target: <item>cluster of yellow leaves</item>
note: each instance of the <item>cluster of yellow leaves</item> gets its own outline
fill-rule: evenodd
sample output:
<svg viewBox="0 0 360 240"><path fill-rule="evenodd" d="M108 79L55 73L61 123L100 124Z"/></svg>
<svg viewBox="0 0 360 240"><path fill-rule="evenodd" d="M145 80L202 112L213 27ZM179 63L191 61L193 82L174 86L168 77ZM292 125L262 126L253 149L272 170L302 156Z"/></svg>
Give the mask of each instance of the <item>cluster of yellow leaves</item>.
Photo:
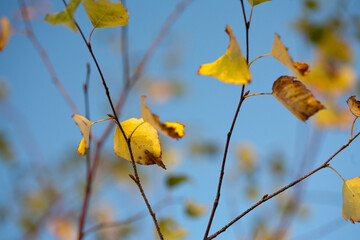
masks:
<svg viewBox="0 0 360 240"><path fill-rule="evenodd" d="M6 46L8 42L12 32L12 28L10 22L7 17L2 16L0 20L0 51L2 51Z"/></svg>
<svg viewBox="0 0 360 240"><path fill-rule="evenodd" d="M221 81L228 83L243 84L248 84L251 80L251 75L246 61L242 54L236 39L230 27L226 25L226 32L230 38L229 46L225 54L220 57L219 59L212 63L201 65L198 71L198 74L211 76L217 78ZM311 116L320 110L325 108L300 81L294 80L294 77L286 76L282 76L273 83L273 96L300 120L305 121ZM287 49L280 39L279 35L275 34L274 42L271 51L271 55L294 72L298 76L306 76L309 72L308 70L309 66L305 63L301 63L293 61L289 54ZM259 1L255 4L255 1L250 1L255 5L264 1Z"/></svg>
<svg viewBox="0 0 360 240"><path fill-rule="evenodd" d="M71 0L63 11L57 13L51 14L47 14L44 20L53 25L58 24L62 24L68 27L74 31L76 31L76 28L74 18L74 14L77 8L80 3L83 5L84 9L94 28L101 28L108 27L123 26L127 24L129 19L127 10L125 9L123 5L120 1L116 3L108 0L100 0L96 1L92 0Z"/></svg>
<svg viewBox="0 0 360 240"><path fill-rule="evenodd" d="M162 157L161 144L159 138L158 130L170 138L179 139L185 135L185 130L184 132L185 125L174 122L161 122L159 117L151 112L144 100L146 96L141 96L141 112L142 118L138 119L136 118L132 118L122 122L121 125L123 132L122 132L118 125L115 130L114 139L114 151L116 155L127 160L127 161L132 162L132 157L135 162L144 165L149 165L156 164L165 169L167 169L162 161ZM86 118L75 113L72 117L79 128L83 137L76 151L82 155L86 154L89 147L89 142L91 126L95 123L107 120L109 119L100 120L95 122L91 122ZM131 152L129 149L127 139L129 141Z"/></svg>
<svg viewBox="0 0 360 240"><path fill-rule="evenodd" d="M345 220L350 220L353 224L356 220L356 222L360 222L360 177L356 177L345 181L344 182L342 190L343 194L343 206L342 213Z"/></svg>

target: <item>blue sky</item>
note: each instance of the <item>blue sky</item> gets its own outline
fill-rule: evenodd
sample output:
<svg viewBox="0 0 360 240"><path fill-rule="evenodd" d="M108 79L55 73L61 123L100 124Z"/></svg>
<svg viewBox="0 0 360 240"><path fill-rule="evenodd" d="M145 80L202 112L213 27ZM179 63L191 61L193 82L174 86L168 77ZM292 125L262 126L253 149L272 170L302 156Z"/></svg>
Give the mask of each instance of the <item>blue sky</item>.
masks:
<svg viewBox="0 0 360 240"><path fill-rule="evenodd" d="M226 25L231 26L244 53L245 51L245 34L240 2L236 0L195 0L176 22L146 67L146 75L155 78L178 78L185 82L185 94L162 104L148 100L149 106L165 120L185 123L187 135L183 140L171 144L183 148L194 139L206 139L219 143L220 153L212 157L214 161L199 161L185 151L181 154L182 162L176 172L188 172L194 179L190 185L179 190L176 194L189 196L211 207L215 193L223 148L241 90L240 86L225 84L213 78L195 74L202 63L212 62L225 52L228 44L228 37L224 31ZM70 148L76 148L80 135L71 117L72 112L54 86L38 54L28 40L21 32L22 24L15 16L18 6L16 1L0 1L0 16L8 16L14 23L15 33L6 49L0 53L0 78L4 80L10 89L8 101L21 113L20 119L13 120L4 106L0 115L0 128L5 129L13 141L19 159L27 157L20 142L17 124L24 122L29 126L44 159L50 166L52 161L60 161L60 153ZM270 95L247 99L241 111L232 137L227 172L231 170L236 142L250 142L256 146L260 162L265 166L268 155L281 150L289 160L287 164L295 172L313 131L311 121L303 124ZM40 13L33 23L34 29L56 69L58 76L79 107L83 110L82 85L85 79L86 63L92 64L90 94L91 116L93 120L103 119L110 112L98 74L81 37L63 26L52 26L42 21L44 13ZM275 0L259 5L254 9L250 32L250 59L270 52L274 33L278 33L294 58L300 60L311 60L311 49L293 29L291 24L301 11L301 1L287 0ZM339 229L323 239L350 239L359 232L359 225L345 222L341 215L341 192L342 182L331 170L325 169L306 180L304 202L311 207L310 219L296 221L291 232L294 238L338 217ZM129 42L131 62L133 68L149 45L165 19L179 1L160 0L148 1L134 0L126 2L130 14L129 27ZM119 34L120 29L99 29L94 32L92 39L93 49L104 72L114 98L120 93L122 81L122 66L119 48L108 43L109 36ZM251 68L253 79L248 88L252 92L270 92L274 80L281 75L289 74L289 70L274 59L268 57L255 62ZM225 177L224 188L231 193L222 198L211 232L218 229L253 203L233 194L240 190L231 188L231 177ZM312 160L315 167L323 162L348 140L349 132L341 131L327 131L322 134L318 153ZM360 175L357 157L360 141L356 141L333 160L333 166L347 179ZM262 218L268 218L274 205L265 203L234 226L217 239L234 239L234 232L248 232L248 225ZM122 113L121 120L139 116L141 90L133 90ZM191 233L188 239L201 239L207 220L206 216L197 221L189 221L178 213L181 224L190 229ZM164 56L167 50L180 47L182 66L168 69L164 68ZM81 6L75 16L87 37L92 28ZM0 181L11 185L13 176L0 168ZM64 7L61 0L52 0L50 12L60 11ZM226 206L232 198L238 201L235 213ZM148 193L155 202L158 194L165 194L163 189ZM256 178L265 185L270 180L260 174ZM274 189L269 186L261 194L271 193ZM296 178L291 173L285 184ZM6 194L0 197L1 202L7 200ZM111 141L107 141L107 147L111 149ZM245 1L246 7L249 15L249 4ZM11 227L8 236L14 236ZM102 126L94 130L101 132ZM155 169L156 174L164 173ZM43 239L51 239L48 235Z"/></svg>

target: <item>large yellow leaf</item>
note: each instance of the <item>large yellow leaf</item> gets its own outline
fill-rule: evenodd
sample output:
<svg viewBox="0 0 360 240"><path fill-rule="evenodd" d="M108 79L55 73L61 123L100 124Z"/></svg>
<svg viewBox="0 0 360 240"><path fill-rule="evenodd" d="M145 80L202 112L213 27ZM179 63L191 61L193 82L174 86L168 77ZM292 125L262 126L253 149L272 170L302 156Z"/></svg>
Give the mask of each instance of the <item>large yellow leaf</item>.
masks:
<svg viewBox="0 0 360 240"><path fill-rule="evenodd" d="M300 81L294 80L294 77L286 76L280 76L274 83L272 88L273 92L273 96L281 103L292 113L300 120L305 121L311 116L321 109L325 108L312 94Z"/></svg>
<svg viewBox="0 0 360 240"><path fill-rule="evenodd" d="M160 120L159 116L155 114L153 114L146 104L144 98L145 100L145 96L141 96L141 115L144 121L145 121L149 123L168 137L177 139L182 138L185 134L184 130L185 126L185 125L175 122L166 122L162 123Z"/></svg>
<svg viewBox="0 0 360 240"><path fill-rule="evenodd" d="M342 214L345 220L349 219L353 224L356 220L356 222L360 222L360 176L353 178L345 181L343 185L342 191L343 195L343 205Z"/></svg>
<svg viewBox="0 0 360 240"><path fill-rule="evenodd" d="M121 125L128 139L131 134L131 147L133 155L135 162L144 165L149 165L156 164L165 169L166 168L162 161L162 157L161 146L160 141L158 137L158 133L154 127L150 124L142 120L144 119L131 118L121 123ZM126 159L127 161L132 162L128 146L121 131L117 125L114 136L114 152L118 157Z"/></svg>
<svg viewBox="0 0 360 240"><path fill-rule="evenodd" d="M347 103L349 108L352 113L353 114L358 117L360 117L360 101L357 101L355 98L355 96L352 96L348 98Z"/></svg>
<svg viewBox="0 0 360 240"><path fill-rule="evenodd" d="M57 13L51 14L46 14L44 20L49 23L53 25L59 24L63 24L71 29L75 32L77 31L75 23L73 16L81 0L71 0L67 5L67 7L62 11Z"/></svg>
<svg viewBox="0 0 360 240"><path fill-rule="evenodd" d="M79 154L84 155L86 154L89 147L90 130L93 123L83 116L82 116L78 114L73 114L72 116L75 122L78 126L80 129L83 138L80 142L77 151Z"/></svg>
<svg viewBox="0 0 360 240"><path fill-rule="evenodd" d="M3 16L0 20L0 51L2 51L6 46L11 35L12 31L11 25L9 20L8 19L8 18Z"/></svg>
<svg viewBox="0 0 360 240"><path fill-rule="evenodd" d="M94 28L114 27L127 25L129 18L128 13L126 9L120 1L116 3L112 2L108 0L100 0L96 1L92 0L81 0L87 14Z"/></svg>
<svg viewBox="0 0 360 240"><path fill-rule="evenodd" d="M271 51L271 55L275 58L280 62L290 69L295 73L298 75L304 76L308 74L309 73L308 68L309 68L308 64L304 63L294 62L288 52L288 50L282 42L281 42L279 34L275 34L275 36Z"/></svg>
<svg viewBox="0 0 360 240"><path fill-rule="evenodd" d="M230 27L227 24L225 32L230 36L230 42L228 47L226 53L219 58L215 62L201 65L198 71L198 74L211 76L217 78L221 81L228 83L241 84L248 84L251 80L251 75L247 64L245 59L242 54L238 43Z"/></svg>

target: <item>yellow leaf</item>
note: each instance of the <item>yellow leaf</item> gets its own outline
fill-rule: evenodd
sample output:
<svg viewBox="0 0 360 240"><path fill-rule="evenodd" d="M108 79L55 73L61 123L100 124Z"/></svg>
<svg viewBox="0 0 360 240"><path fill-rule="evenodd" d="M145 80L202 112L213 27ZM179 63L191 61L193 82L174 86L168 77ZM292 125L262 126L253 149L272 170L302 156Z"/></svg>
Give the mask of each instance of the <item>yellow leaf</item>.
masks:
<svg viewBox="0 0 360 240"><path fill-rule="evenodd" d="M309 73L308 68L309 68L308 64L304 63L302 63L294 62L288 52L288 50L282 42L281 42L279 34L275 34L275 36L273 44L271 51L271 55L291 70L298 75L305 76Z"/></svg>
<svg viewBox="0 0 360 240"><path fill-rule="evenodd" d="M185 134L184 130L185 126L185 125L175 122L166 122L162 123L160 120L159 116L155 114L153 114L146 104L144 98L145 100L145 96L141 96L141 115L144 121L149 123L168 137L177 139L182 138Z"/></svg>
<svg viewBox="0 0 360 240"><path fill-rule="evenodd" d="M90 130L93 123L86 118L78 114L73 114L72 116L75 122L78 126L80 129L83 139L81 140L79 145L77 151L79 154L84 155L86 154L89 147Z"/></svg>
<svg viewBox="0 0 360 240"><path fill-rule="evenodd" d="M356 220L356 222L360 222L360 176L353 178L345 181L343 185L342 191L343 195L343 205L342 214L345 220L349 219L353 224Z"/></svg>
<svg viewBox="0 0 360 240"><path fill-rule="evenodd" d="M88 144L89 146L88 142L85 141L85 138L82 138L78 146L77 151L80 155L84 155L86 154L88 149Z"/></svg>
<svg viewBox="0 0 360 240"><path fill-rule="evenodd" d="M10 22L7 17L3 16L0 20L0 51L2 51L6 46L10 37L12 32L12 28Z"/></svg>
<svg viewBox="0 0 360 240"><path fill-rule="evenodd" d="M143 121L143 119L132 118L120 123L123 129L127 138L131 137L131 148L135 162L144 165L149 165L156 164L165 169L166 168L162 161L162 157L161 146L160 141L158 137L158 133L154 127L150 124ZM114 136L114 151L117 156L126 160L132 162L128 146L121 131L117 125Z"/></svg>
<svg viewBox="0 0 360 240"><path fill-rule="evenodd" d="M321 109L325 108L300 81L294 80L294 77L286 76L280 76L274 83L272 88L273 92L273 96L301 121L305 121L311 116Z"/></svg>
<svg viewBox="0 0 360 240"><path fill-rule="evenodd" d="M81 0L87 14L94 28L114 27L127 25L129 18L128 13L126 9L120 1L115 3L111 1L107 0L100 0L96 1L92 0Z"/></svg>
<svg viewBox="0 0 360 240"><path fill-rule="evenodd" d="M352 96L348 98L347 103L349 108L352 113L353 114L358 117L360 116L360 101L357 101L355 98L355 96Z"/></svg>
<svg viewBox="0 0 360 240"><path fill-rule="evenodd" d="M53 25L62 24L68 27L75 32L77 31L74 19L74 14L81 0L71 0L67 5L67 7L63 11L56 13L50 14L46 14L44 20L49 23Z"/></svg>
<svg viewBox="0 0 360 240"><path fill-rule="evenodd" d="M228 83L241 84L248 84L251 80L251 75L246 61L242 54L238 43L230 27L227 24L225 32L230 36L230 42L228 47L226 53L219 58L215 62L201 65L198 71L198 74L211 76L217 78L221 81Z"/></svg>

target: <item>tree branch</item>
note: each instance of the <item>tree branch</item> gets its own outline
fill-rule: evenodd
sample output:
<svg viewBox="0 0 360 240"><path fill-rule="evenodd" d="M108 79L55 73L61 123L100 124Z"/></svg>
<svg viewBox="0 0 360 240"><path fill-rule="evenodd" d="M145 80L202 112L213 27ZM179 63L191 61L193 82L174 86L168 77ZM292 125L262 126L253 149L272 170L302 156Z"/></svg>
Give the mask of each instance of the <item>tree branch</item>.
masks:
<svg viewBox="0 0 360 240"><path fill-rule="evenodd" d="M349 146L351 142L357 138L360 134L360 132L358 132L354 137L348 140L348 142L341 147L332 155L321 165L317 168L300 178L294 181L282 188L270 195L267 194L263 196L263 198L256 203L241 214L218 231L206 239L208 240L213 239L223 232L233 224L239 220L257 207L263 203L267 201L281 193L286 190L302 181L320 170L327 167L327 166L332 159L336 156L343 150Z"/></svg>

